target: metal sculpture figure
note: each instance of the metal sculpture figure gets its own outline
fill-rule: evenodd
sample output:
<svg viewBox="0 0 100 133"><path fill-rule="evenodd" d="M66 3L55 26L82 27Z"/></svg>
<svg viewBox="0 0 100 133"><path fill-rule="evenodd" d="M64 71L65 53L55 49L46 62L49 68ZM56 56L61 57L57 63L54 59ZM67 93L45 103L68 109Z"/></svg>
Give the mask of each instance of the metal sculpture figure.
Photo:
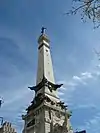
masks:
<svg viewBox="0 0 100 133"><path fill-rule="evenodd" d="M41 29L41 33L44 34L45 34L45 30L48 28L42 27Z"/></svg>

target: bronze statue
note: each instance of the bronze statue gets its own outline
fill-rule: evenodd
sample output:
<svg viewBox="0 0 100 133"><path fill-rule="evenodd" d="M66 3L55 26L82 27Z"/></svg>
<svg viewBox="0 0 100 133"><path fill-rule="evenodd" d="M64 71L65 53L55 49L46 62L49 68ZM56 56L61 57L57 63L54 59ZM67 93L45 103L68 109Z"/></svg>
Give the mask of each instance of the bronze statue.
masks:
<svg viewBox="0 0 100 133"><path fill-rule="evenodd" d="M41 33L44 34L45 34L45 32L46 28L44 27L41 28Z"/></svg>

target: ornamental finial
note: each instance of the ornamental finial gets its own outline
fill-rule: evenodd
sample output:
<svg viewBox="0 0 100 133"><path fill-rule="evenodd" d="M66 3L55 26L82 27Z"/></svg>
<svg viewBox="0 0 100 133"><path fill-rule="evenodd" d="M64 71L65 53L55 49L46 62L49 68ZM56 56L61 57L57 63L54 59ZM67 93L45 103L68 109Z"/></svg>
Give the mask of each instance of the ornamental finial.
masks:
<svg viewBox="0 0 100 133"><path fill-rule="evenodd" d="M48 28L42 27L41 29L41 33L44 34L45 34L45 30Z"/></svg>

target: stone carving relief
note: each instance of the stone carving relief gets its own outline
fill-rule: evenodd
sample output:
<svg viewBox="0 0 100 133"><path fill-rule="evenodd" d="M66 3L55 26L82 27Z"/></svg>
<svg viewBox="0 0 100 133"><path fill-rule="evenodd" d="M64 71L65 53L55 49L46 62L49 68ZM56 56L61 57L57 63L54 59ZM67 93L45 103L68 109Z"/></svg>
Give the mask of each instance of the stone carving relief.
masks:
<svg viewBox="0 0 100 133"><path fill-rule="evenodd" d="M36 118L36 123L34 128L35 132L35 133L39 133L42 129L43 119L42 118L42 114L41 116Z"/></svg>
<svg viewBox="0 0 100 133"><path fill-rule="evenodd" d="M61 121L64 121L64 118L59 111L52 111L51 110L52 114L53 123L61 123Z"/></svg>
<svg viewBox="0 0 100 133"><path fill-rule="evenodd" d="M68 133L67 128L65 128L59 124L57 122L54 126L53 131L53 133Z"/></svg>

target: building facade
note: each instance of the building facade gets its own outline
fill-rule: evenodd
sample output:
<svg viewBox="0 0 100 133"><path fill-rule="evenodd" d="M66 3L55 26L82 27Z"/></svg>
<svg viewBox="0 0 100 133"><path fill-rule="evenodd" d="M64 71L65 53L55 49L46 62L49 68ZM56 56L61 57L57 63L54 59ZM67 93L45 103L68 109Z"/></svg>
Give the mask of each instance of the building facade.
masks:
<svg viewBox="0 0 100 133"><path fill-rule="evenodd" d="M12 127L11 123L7 122L6 122L4 123L3 123L2 127L0 129L0 133L17 133L15 129L15 128Z"/></svg>
<svg viewBox="0 0 100 133"><path fill-rule="evenodd" d="M32 101L30 106L26 109L27 111L26 115L23 115L22 117L24 121L24 126L23 133L73 133L73 131L70 123L70 119L71 113L68 109L64 102L61 101L57 94L57 90L64 84L56 84L55 81L52 62L50 51L50 41L48 37L45 33L45 28L42 28L42 31L40 37L39 35L38 44L38 65L37 74L36 85L28 88L32 89L31 90L35 91L35 96Z"/></svg>

